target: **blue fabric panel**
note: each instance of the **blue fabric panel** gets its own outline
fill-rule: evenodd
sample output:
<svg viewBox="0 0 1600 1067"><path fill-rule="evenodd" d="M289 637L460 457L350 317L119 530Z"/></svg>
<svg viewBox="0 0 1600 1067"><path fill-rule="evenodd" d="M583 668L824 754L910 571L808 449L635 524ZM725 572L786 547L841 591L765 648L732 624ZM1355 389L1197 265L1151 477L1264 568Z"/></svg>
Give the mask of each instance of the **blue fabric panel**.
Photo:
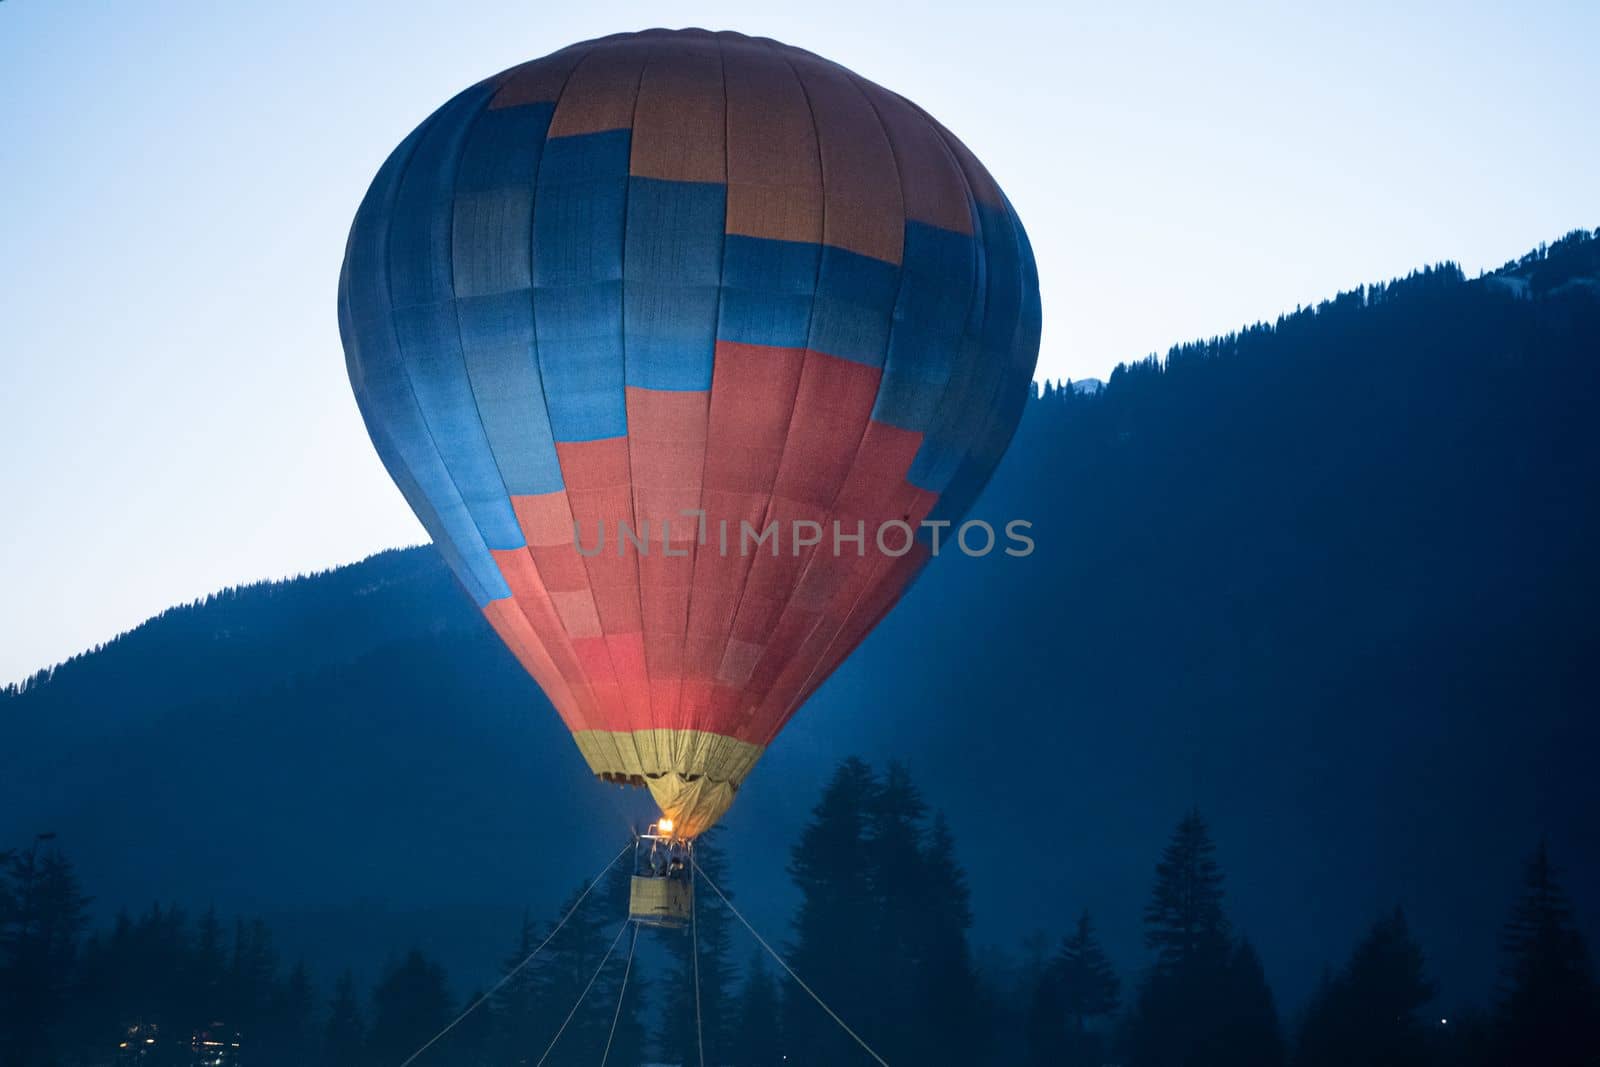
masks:
<svg viewBox="0 0 1600 1067"><path fill-rule="evenodd" d="M393 319L404 371L434 444L489 549L516 549L525 544L488 442L467 375L454 302L452 261L455 175L472 119L488 100L493 88L481 85L449 102L438 114L438 119L420 138L400 182L392 213L387 261L393 303Z"/></svg>
<svg viewBox="0 0 1600 1067"><path fill-rule="evenodd" d="M940 400L950 382L973 296L977 267L977 248L973 237L913 221L907 221L901 283L882 381L873 416L875 420L909 430L924 431L932 424Z"/></svg>
<svg viewBox="0 0 1600 1067"><path fill-rule="evenodd" d="M627 199L630 131L622 130L549 139L538 174L533 223L533 302L539 367L545 387L551 427L556 441L583 441L622 436L627 432L624 380L622 290L625 215Z"/></svg>
<svg viewBox="0 0 1600 1067"><path fill-rule="evenodd" d="M1015 219L1009 210L979 206L979 223L986 267L985 312L977 338L979 355L970 374L963 377L957 403L947 418L941 418L934 433L939 449L937 466L925 473L920 467L921 454L913 465L912 476L917 485L942 494L931 517L957 519L970 504L987 473L975 474L976 464L969 462L984 437L1002 388L1011 373L1018 325L1023 313L1024 253Z"/></svg>
<svg viewBox="0 0 1600 1067"><path fill-rule="evenodd" d="M900 270L896 265L825 244L822 249L808 345L811 349L872 366L883 366L898 291Z"/></svg>
<svg viewBox="0 0 1600 1067"><path fill-rule="evenodd" d="M531 276L534 179L554 104L537 104L480 112L472 124L457 172L454 201L453 262L457 320L466 370L484 432L507 493L514 496L553 492L563 487L535 349Z"/></svg>
<svg viewBox="0 0 1600 1067"><path fill-rule="evenodd" d="M456 307L467 370L482 425L508 495L519 496L552 492L564 488L534 346L531 288L518 291L458 300Z"/></svg>
<svg viewBox="0 0 1600 1067"><path fill-rule="evenodd" d="M474 119L461 157L454 186L452 258L454 296L460 298L527 289L531 286L532 222L534 179L554 105L541 104L497 110L484 110Z"/></svg>
<svg viewBox="0 0 1600 1067"><path fill-rule="evenodd" d="M726 192L724 184L672 181L635 177L630 181L624 264L624 327L626 338L626 379L629 386L661 390L696 391L710 388L718 315Z"/></svg>
<svg viewBox="0 0 1600 1067"><path fill-rule="evenodd" d="M432 124L431 119L410 136L387 160L368 193L352 227L341 283L340 322L358 404L380 457L467 592L478 606L511 595L434 444L404 373L393 323L387 260L389 228L399 184L416 147Z"/></svg>
<svg viewBox="0 0 1600 1067"><path fill-rule="evenodd" d="M1036 364L1042 317L1036 265L1026 234L1014 211L1007 213L1016 234L1021 261L1023 298L1009 348L1003 355L1002 379L996 395L987 406L987 419L953 481L935 509L935 517L960 518L977 499L1008 447L1022 416Z"/></svg>
<svg viewBox="0 0 1600 1067"><path fill-rule="evenodd" d="M781 241L730 234L725 237L722 274L722 296L717 338L738 343L803 349L808 341L813 300L817 282L822 247L815 244Z"/></svg>

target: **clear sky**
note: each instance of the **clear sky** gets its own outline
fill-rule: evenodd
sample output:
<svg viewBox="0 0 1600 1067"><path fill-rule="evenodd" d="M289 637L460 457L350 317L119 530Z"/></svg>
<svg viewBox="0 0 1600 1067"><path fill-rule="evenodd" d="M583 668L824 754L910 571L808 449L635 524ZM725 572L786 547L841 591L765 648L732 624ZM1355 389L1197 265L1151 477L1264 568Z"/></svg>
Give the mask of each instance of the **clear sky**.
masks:
<svg viewBox="0 0 1600 1067"><path fill-rule="evenodd" d="M1135 5L900 2L424 2L132 3L2 0L0 10L0 682L13 679L110 637L164 607L233 583L318 569L424 536L372 453L350 394L335 322L335 286L350 219L372 175L394 144L450 94L485 75L584 38L655 25L741 29L814 50L916 100L968 142L1004 185L1028 228L1039 260L1045 315L1040 377L1104 377L1114 364L1446 258L1476 273L1573 228L1600 226L1599 5L1319 5L1240 6L1201 13Z"/></svg>

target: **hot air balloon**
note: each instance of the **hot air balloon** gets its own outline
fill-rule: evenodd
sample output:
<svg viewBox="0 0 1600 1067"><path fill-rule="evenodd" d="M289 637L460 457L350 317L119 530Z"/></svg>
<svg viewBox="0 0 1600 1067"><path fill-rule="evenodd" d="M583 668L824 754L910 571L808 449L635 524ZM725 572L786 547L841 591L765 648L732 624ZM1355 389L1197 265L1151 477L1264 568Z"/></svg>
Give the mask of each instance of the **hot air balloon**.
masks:
<svg viewBox="0 0 1600 1067"><path fill-rule="evenodd" d="M914 104L819 56L770 40L699 30L650 30L581 43L483 80L444 104L396 147L373 180L350 232L337 301L350 381L377 453L466 591L546 694L596 776L648 787L663 814L664 837L692 838L713 824L784 724L898 600L932 554L931 536L966 512L1008 445L1024 405L1037 356L1040 310L1034 261L1020 221L995 182L964 145ZM777 538L740 544L745 527Z"/></svg>

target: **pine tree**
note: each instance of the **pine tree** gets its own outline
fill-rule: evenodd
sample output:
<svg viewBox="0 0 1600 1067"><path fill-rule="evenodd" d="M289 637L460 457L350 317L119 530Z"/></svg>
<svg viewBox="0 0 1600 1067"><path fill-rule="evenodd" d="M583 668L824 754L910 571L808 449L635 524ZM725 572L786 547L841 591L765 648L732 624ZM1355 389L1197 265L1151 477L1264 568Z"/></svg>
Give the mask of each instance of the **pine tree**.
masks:
<svg viewBox="0 0 1600 1067"><path fill-rule="evenodd" d="M1398 909L1374 923L1337 976L1325 982L1309 1006L1301 1032L1295 1063L1301 1067L1334 1067L1351 1063L1420 1064L1428 1060L1426 1035L1419 1011L1434 995L1434 984L1426 978L1423 952L1411 935L1403 912Z"/></svg>
<svg viewBox="0 0 1600 1067"><path fill-rule="evenodd" d="M869 977L875 995L856 1003L852 1023L890 1062L926 1062L933 1036L923 1020L932 1016L955 1021L944 1013L930 1014L930 984L938 978L929 961L937 918L932 912L941 897L933 880L944 877L943 864L928 855L925 824L927 807L903 763L891 762L867 807L867 877L871 898L871 940L857 944L853 965ZM957 1050L947 1047L946 1055L957 1056Z"/></svg>
<svg viewBox="0 0 1600 1067"><path fill-rule="evenodd" d="M1111 1016L1117 1011L1120 998L1120 981L1111 962L1094 934L1091 916L1086 909L1080 916L1073 934L1064 940L1055 961L1055 967L1061 981L1063 1008L1079 1033L1083 1032L1089 1020Z"/></svg>
<svg viewBox="0 0 1600 1067"><path fill-rule="evenodd" d="M607 959L608 949L617 944L625 954L627 945L621 943L623 916L603 913L589 901L575 910L530 967L531 1031L538 1037L533 1046L519 1050L518 1056L533 1065L559 1032L560 1037L546 1062L553 1067L569 1064L593 1064L600 1060L616 1004L601 1002L590 987L603 960L620 973L623 963L614 953ZM562 915L573 909L585 887L578 886L561 907Z"/></svg>
<svg viewBox="0 0 1600 1067"><path fill-rule="evenodd" d="M251 1057L269 1063L312 1063L316 1044L316 996L304 961L297 963L288 976L272 993L264 1026L259 1032L249 1035L252 1044Z"/></svg>
<svg viewBox="0 0 1600 1067"><path fill-rule="evenodd" d="M941 1019L941 1027L915 1026L913 1048L924 1054L924 1062L950 1057L962 1062L976 1062L984 1046L990 1023L967 938L972 922L969 890L964 871L957 858L953 834L942 812L936 815L919 865L924 873L919 912L923 919L911 958L923 980L921 1000L916 1006L916 1019Z"/></svg>
<svg viewBox="0 0 1600 1067"><path fill-rule="evenodd" d="M733 917L716 894L705 889L705 882L697 880L694 903L695 929L659 931L659 939L672 961L665 983L661 1051L666 1060L697 1065L700 1061L700 1043L704 1044L704 1063L713 1064L724 1062L734 1026L732 995L734 970L730 955ZM716 828L695 841L694 864L731 898L725 855L720 846ZM698 1011L695 996L695 946L698 945Z"/></svg>
<svg viewBox="0 0 1600 1067"><path fill-rule="evenodd" d="M1081 915L1072 934L1064 938L1055 957L1050 960L1034 991L1028 1026L1030 1061L1037 1064L1099 1064L1103 1059L1103 1041L1100 1034L1089 1030L1089 1021L1114 1014L1119 1002L1120 982L1112 965L1095 936L1088 911Z"/></svg>
<svg viewBox="0 0 1600 1067"><path fill-rule="evenodd" d="M1502 995L1496 1011L1494 1044L1498 1063L1545 1063L1553 1067L1593 1063L1600 1059L1600 1003L1588 950L1576 923L1570 902L1558 881L1542 840L1525 869L1524 891L1503 931Z"/></svg>
<svg viewBox="0 0 1600 1067"><path fill-rule="evenodd" d="M368 1053L378 1064L403 1062L432 1038L451 1020L451 1001L443 969L418 950L412 950L400 961L388 967L373 994L372 1023L368 1040ZM448 1052L436 1045L416 1061L419 1065L437 1065L452 1062Z"/></svg>
<svg viewBox="0 0 1600 1067"><path fill-rule="evenodd" d="M0 1048L20 1063L49 1062L58 1038L56 1031L65 1014L89 900L83 895L70 862L55 848L41 852L37 843L27 851L10 854L0 875L0 987Z"/></svg>
<svg viewBox="0 0 1600 1067"><path fill-rule="evenodd" d="M188 1020L191 1026L201 1026L211 1021L223 1018L228 1009L229 981L229 964L224 929L214 907L210 907L200 919L194 945L193 958L187 996L192 1010Z"/></svg>
<svg viewBox="0 0 1600 1067"><path fill-rule="evenodd" d="M1156 971L1170 976L1218 970L1225 962L1230 948L1230 926L1223 910L1223 875L1213 856L1215 849L1205 822L1197 810L1190 811L1178 825L1156 869L1156 883L1145 911L1146 945L1157 952Z"/></svg>
<svg viewBox="0 0 1600 1067"><path fill-rule="evenodd" d="M1232 1067L1281 1067L1286 1062L1287 1052L1274 999L1258 954L1248 939L1239 938L1231 955L1221 998L1222 1010L1218 1018L1216 1030L1209 1042L1212 1051L1210 1062L1228 1064Z"/></svg>
<svg viewBox="0 0 1600 1067"><path fill-rule="evenodd" d="M778 988L771 973L767 968L762 952L758 948L745 969L745 980L739 1001L737 1017L731 1041L731 1064L735 1067L782 1067L783 1055Z"/></svg>
<svg viewBox="0 0 1600 1067"><path fill-rule="evenodd" d="M1037 975L1029 992L1024 1035L1028 1067L1055 1067L1074 1062L1070 1057L1075 1045L1076 1035L1069 1031L1061 975L1056 967L1047 967Z"/></svg>
<svg viewBox="0 0 1600 1067"><path fill-rule="evenodd" d="M608 966L601 976L592 995L612 1010L615 1027L608 1063L622 1067L635 1067L646 1060L647 1032L644 1020L649 994L650 983L646 961L648 953L636 951L646 945L641 930L636 927L625 933L615 952L620 961ZM627 864L618 864L597 891L600 898L599 907L603 915L619 917L628 914L632 872ZM631 949L632 956L631 966L627 960Z"/></svg>
<svg viewBox="0 0 1600 1067"><path fill-rule="evenodd" d="M1156 867L1156 880L1145 915L1147 945L1157 956L1141 987L1126 1033L1129 1060L1137 1067L1161 1067L1176 1063L1198 1067L1246 1062L1239 1057L1247 1050L1252 1066L1282 1063L1282 1043L1275 1009L1254 951L1246 942L1235 943L1223 905L1223 877L1206 824L1197 811L1190 811L1178 824Z"/></svg>
<svg viewBox="0 0 1600 1067"><path fill-rule="evenodd" d="M236 920L232 950L225 982L225 1010L220 1020L250 1035L261 1034L268 1024L272 997L277 980L279 962L266 924L259 919L248 921ZM198 1025L206 1025L219 1019L197 1019Z"/></svg>
<svg viewBox="0 0 1600 1067"><path fill-rule="evenodd" d="M498 1020L495 1015L493 1001L483 1001L484 991L478 988L472 992L464 1003L479 1005L458 1024L445 1039L449 1041L450 1063L455 1067L498 1067L503 1062L498 1057L495 1042L498 1031Z"/></svg>
<svg viewBox="0 0 1600 1067"><path fill-rule="evenodd" d="M532 1064L549 1037L543 1031L534 965L523 965L542 940L541 931L525 911L520 926L517 941L511 953L503 962L503 973L508 978L493 995L493 1010L498 1023L496 1044L501 1061L509 1065Z"/></svg>
<svg viewBox="0 0 1600 1067"><path fill-rule="evenodd" d="M337 981L330 1003L328 1020L324 1030L322 1063L327 1067L363 1067L368 1061L365 1054L366 1036L353 974L346 969Z"/></svg>
<svg viewBox="0 0 1600 1067"><path fill-rule="evenodd" d="M880 985L857 958L859 947L872 944L877 936L872 888L867 875L869 860L868 818L879 784L869 766L853 757L843 762L829 783L792 851L789 872L802 897L794 922L794 942L789 955L791 965L825 1001L858 1012L881 994ZM790 982L785 987L783 1031L790 1063L801 1067L848 1062L860 1051L804 993Z"/></svg>

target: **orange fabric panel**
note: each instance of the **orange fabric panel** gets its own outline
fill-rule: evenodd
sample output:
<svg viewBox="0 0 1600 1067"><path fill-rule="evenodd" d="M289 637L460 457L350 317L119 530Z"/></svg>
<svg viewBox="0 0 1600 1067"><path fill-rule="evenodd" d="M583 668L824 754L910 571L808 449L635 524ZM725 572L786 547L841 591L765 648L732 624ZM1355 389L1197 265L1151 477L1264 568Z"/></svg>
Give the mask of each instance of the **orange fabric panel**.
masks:
<svg viewBox="0 0 1600 1067"><path fill-rule="evenodd" d="M974 198L981 204L999 209L1004 207L1005 202L999 186L983 165L965 145L946 129L929 118L929 122L937 129L956 158Z"/></svg>
<svg viewBox="0 0 1600 1067"><path fill-rule="evenodd" d="M537 60L522 64L502 74L497 91L488 106L490 110L536 103L553 103L558 99L573 68L593 47L586 43L567 48Z"/></svg>
<svg viewBox="0 0 1600 1067"><path fill-rule="evenodd" d="M819 244L823 236L823 197L821 165L812 113L801 83L787 62L772 55L777 49L767 42L724 38L723 48L727 106L727 211L725 228L727 233Z"/></svg>
<svg viewBox="0 0 1600 1067"><path fill-rule="evenodd" d="M565 490L559 490L551 493L515 496L511 498L513 509L527 544L531 546L547 546L571 544L573 539L573 518Z"/></svg>
<svg viewBox="0 0 1600 1067"><path fill-rule="evenodd" d="M548 134L552 138L630 128L642 69L650 46L642 40L600 41L576 65L567 80L556 107Z"/></svg>
<svg viewBox="0 0 1600 1067"><path fill-rule="evenodd" d="M715 37L674 39L670 53L657 51L655 60L646 63L639 86L637 104L632 121L630 172L634 176L667 180L721 183L726 180L724 93L721 55Z"/></svg>
<svg viewBox="0 0 1600 1067"><path fill-rule="evenodd" d="M905 213L896 163L885 130L865 95L845 69L819 59L800 56L793 61L815 117L822 167L824 203L823 243L898 265L903 255Z"/></svg>
<svg viewBox="0 0 1600 1067"><path fill-rule="evenodd" d="M974 232L971 205L967 184L957 161L938 130L924 114L903 98L869 83L862 83L885 127L893 150L904 198L906 219L969 235Z"/></svg>

